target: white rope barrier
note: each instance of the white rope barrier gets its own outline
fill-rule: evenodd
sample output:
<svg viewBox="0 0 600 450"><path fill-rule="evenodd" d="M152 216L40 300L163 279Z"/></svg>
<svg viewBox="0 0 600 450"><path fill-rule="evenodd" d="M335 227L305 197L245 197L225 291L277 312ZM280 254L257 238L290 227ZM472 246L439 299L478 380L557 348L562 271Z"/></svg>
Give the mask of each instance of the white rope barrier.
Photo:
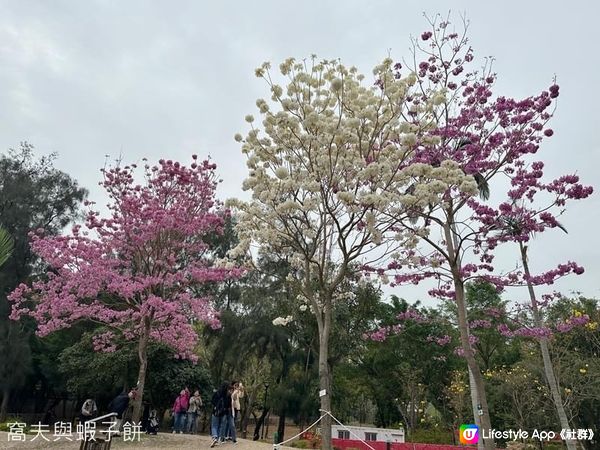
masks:
<svg viewBox="0 0 600 450"><path fill-rule="evenodd" d="M272 445L276 449L280 446L295 439L303 434L308 430L312 428L322 420L322 418L326 416L328 414L322 414L315 422L305 429L294 436L288 439L277 444Z"/></svg>
<svg viewBox="0 0 600 450"><path fill-rule="evenodd" d="M365 444L370 450L375 450L369 443L361 438L337 419L336 417L331 414L331 412L320 409L319 411L323 414L312 424L304 430L292 437L286 440L276 444L274 442L273 446L274 450L279 450L279 447L295 439L303 434L308 430L309 430L319 423L324 417L328 415L343 428L348 431L350 435L354 436L357 440Z"/></svg>
<svg viewBox="0 0 600 450"><path fill-rule="evenodd" d="M369 448L372 450L376 450L367 442L362 439L351 430L348 428L335 417L328 411L325 411L328 415L342 427L349 432L352 436L356 437L359 441L363 443Z"/></svg>

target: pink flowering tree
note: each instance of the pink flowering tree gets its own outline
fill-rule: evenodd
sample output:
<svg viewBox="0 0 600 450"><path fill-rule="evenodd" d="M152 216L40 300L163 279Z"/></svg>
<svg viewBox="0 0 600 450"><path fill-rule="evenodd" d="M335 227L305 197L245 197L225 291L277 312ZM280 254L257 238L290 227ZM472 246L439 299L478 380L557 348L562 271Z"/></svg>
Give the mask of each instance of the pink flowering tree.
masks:
<svg viewBox="0 0 600 450"><path fill-rule="evenodd" d="M443 193L441 202L432 204L425 208L415 207L412 211L412 221L403 221L401 232L412 232L420 244L415 248L407 248L386 268L393 273L395 284L417 283L432 279L436 285L430 292L432 296L455 301L462 353L467 362L471 384L475 419L484 429L492 429L482 375L474 355L465 299L465 283L470 280L483 277L487 278L495 272L493 249L479 245L482 238L474 208L485 208L490 197L491 183L502 183L506 176L517 176L526 159L537 152L543 139L553 135L546 125L552 116L555 99L558 95L558 86L554 84L537 95L518 100L492 94L496 78L489 60L478 70L470 69L475 56L466 36L466 23L460 32L454 31L449 22L439 18L431 22L431 29L424 32L414 44L414 57L412 71L417 74L421 94L410 97L415 110L425 101L433 97L434 103L435 126L417 131L411 165L423 165L415 183L431 177L439 177L441 172L458 168L471 179L450 187ZM491 439L485 439L484 448L492 449L495 445ZM414 195L414 190L409 188L404 195ZM400 69L396 76L403 76Z"/></svg>
<svg viewBox="0 0 600 450"><path fill-rule="evenodd" d="M139 394L134 402L134 419L139 421L148 361L147 354L149 342L154 341L169 345L180 358L195 359L194 349L198 336L193 324L203 322L214 328L219 327L218 316L211 306L209 298L196 296L193 287L207 283L215 283L240 275L240 270L232 267L216 267L207 238L215 233L221 233L227 213L215 199L216 178L215 165L208 161L197 162L195 154L189 168L177 162L161 160L154 166L145 165L144 180L140 185L135 179L136 165L102 169L104 180L100 183L110 198L108 218L101 218L99 212L89 210L84 227L76 225L67 236L44 236L44 229L31 234L32 249L47 266L47 276L29 285L22 284L9 296L13 304L11 318L16 320L25 314L33 317L38 323L37 334L43 336L82 321L97 323L102 331L95 336L95 348L99 351L114 351L119 345L132 344L137 346L139 363L138 388Z"/></svg>
<svg viewBox="0 0 600 450"><path fill-rule="evenodd" d="M572 261L560 264L556 267L539 274L532 273L528 254L529 243L534 235L558 228L567 231L558 221L563 212L567 201L587 198L593 191L592 187L581 184L577 175L564 175L548 183L543 180L543 162L537 161L526 165L524 161L517 161L515 165L515 170L509 174L510 186L507 197L508 201L502 203L496 208L492 208L473 199L468 200L474 212L474 219L480 222L480 236L476 242L476 248L483 255L487 254L503 243L516 243L519 250L519 268L507 273L486 277L500 288L508 286L526 286L529 296L529 311L534 326L518 326L513 330L506 329L501 330L506 336L517 335L536 338L539 343L543 361L544 372L561 428L566 429L571 428L566 413L559 383L556 377L549 348L549 344L553 333L570 331L573 327L586 325L589 320L589 316L580 314L553 326L546 323L542 309L554 297L546 295L539 301L536 292L536 287L554 284L555 280L570 274L582 274L585 269ZM567 442L568 448L575 448L574 443ZM547 130L545 135L552 136L551 130Z"/></svg>

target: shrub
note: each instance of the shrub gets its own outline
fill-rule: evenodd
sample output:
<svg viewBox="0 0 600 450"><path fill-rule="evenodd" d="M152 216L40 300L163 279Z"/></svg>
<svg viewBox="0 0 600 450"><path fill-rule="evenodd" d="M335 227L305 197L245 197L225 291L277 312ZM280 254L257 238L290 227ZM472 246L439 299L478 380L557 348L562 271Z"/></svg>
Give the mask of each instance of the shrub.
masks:
<svg viewBox="0 0 600 450"><path fill-rule="evenodd" d="M423 429L419 429L413 430L410 434L409 438L410 442L428 443L437 444L453 444L452 435L449 431L442 429L437 428L435 429Z"/></svg>

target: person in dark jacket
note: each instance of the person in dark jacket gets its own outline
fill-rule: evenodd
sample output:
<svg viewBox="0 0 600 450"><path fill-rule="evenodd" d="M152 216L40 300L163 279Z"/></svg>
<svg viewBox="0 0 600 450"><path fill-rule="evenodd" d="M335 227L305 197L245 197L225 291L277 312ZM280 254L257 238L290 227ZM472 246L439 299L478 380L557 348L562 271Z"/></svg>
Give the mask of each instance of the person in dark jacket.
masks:
<svg viewBox="0 0 600 450"><path fill-rule="evenodd" d="M108 407L109 413L117 413L115 424L115 431L120 431L123 421L123 414L127 409L129 405L130 400L135 398L137 391L134 387L127 393L123 392L116 397L109 403Z"/></svg>
<svg viewBox="0 0 600 450"><path fill-rule="evenodd" d="M233 443L237 444L235 425L234 421L235 411L233 407L232 396L234 389L230 384L227 388L226 394L224 398L224 402L220 425L219 436L219 440L221 443L225 441L229 433Z"/></svg>
<svg viewBox="0 0 600 450"><path fill-rule="evenodd" d="M222 425L221 420L225 412L225 405L228 387L229 387L229 383L223 383L220 388L214 391L211 401L212 405L211 426L211 432L212 440L211 447L215 446L219 440Z"/></svg>

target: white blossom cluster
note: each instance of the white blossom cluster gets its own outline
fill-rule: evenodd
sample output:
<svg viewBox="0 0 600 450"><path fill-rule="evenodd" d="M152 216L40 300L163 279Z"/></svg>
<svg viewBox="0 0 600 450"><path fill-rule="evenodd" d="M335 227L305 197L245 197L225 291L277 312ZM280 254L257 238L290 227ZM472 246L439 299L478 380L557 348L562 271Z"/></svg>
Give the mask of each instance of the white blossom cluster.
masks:
<svg viewBox="0 0 600 450"><path fill-rule="evenodd" d="M239 245L229 253L231 258L246 254L252 242L291 253L291 263L304 294L312 306L319 307L312 283L317 282L320 289L332 296L336 288L328 289L327 282L338 279L339 273L371 252L389 254L397 248L416 245L419 238L397 226L412 208L423 208L440 202L444 192L452 186L475 195L477 186L472 177L465 174L457 164L445 160L437 168L426 164L406 164L418 145L435 145L437 137L427 137L426 131L435 125L436 109L443 106L445 92L436 92L418 106L410 105L406 98L419 90L415 74L399 79L394 76L391 58L386 59L373 70L378 86L367 80L353 67L348 68L337 61L318 61L314 58L301 62L289 58L280 65L280 72L287 80L285 87L274 82L268 62L256 70L256 75L266 81L270 89L270 101L259 99L256 103L261 120L259 125L251 114L245 119L252 126L245 138L240 133L235 136L247 158L249 176L243 182L243 188L252 192L251 202L230 201L229 205L237 210Z"/></svg>
<svg viewBox="0 0 600 450"><path fill-rule="evenodd" d="M278 326L285 326L294 319L293 318L292 316L288 316L286 317L278 317L276 318L272 321L273 325Z"/></svg>
<svg viewBox="0 0 600 450"><path fill-rule="evenodd" d="M348 290L348 291L341 292L337 292L333 294L333 300L339 302L346 302L355 299L356 295L353 291Z"/></svg>

